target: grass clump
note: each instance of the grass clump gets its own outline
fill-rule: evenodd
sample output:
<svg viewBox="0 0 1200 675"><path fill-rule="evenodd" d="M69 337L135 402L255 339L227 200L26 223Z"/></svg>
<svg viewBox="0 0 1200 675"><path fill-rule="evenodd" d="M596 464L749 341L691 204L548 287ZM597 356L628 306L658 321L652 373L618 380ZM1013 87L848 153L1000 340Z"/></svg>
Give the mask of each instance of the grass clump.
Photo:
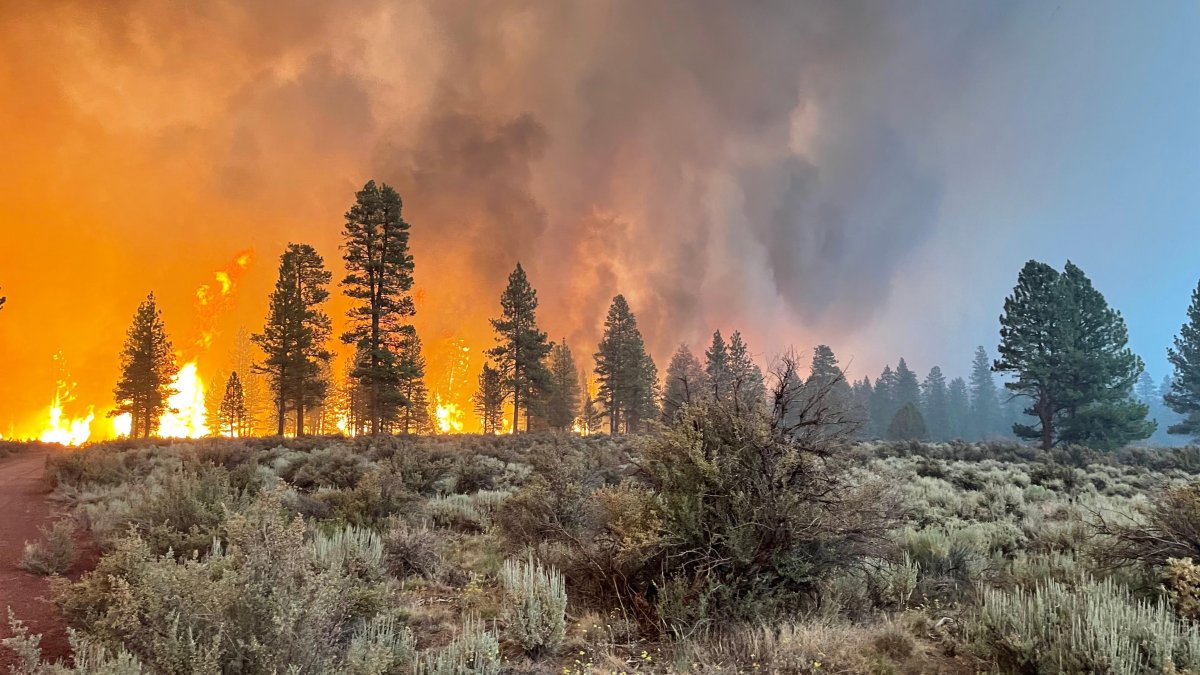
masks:
<svg viewBox="0 0 1200 675"><path fill-rule="evenodd" d="M75 528L69 520L65 519L55 522L50 529L40 528L45 541L26 542L20 564L21 568L34 574L45 575L63 574L70 569L78 558L78 551L73 538Z"/></svg>

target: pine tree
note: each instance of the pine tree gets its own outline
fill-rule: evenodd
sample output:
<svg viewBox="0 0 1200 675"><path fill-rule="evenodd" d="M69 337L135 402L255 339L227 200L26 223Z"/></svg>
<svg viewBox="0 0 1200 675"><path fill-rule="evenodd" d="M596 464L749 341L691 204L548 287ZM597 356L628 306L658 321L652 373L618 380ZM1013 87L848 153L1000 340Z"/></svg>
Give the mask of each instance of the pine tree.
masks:
<svg viewBox="0 0 1200 675"><path fill-rule="evenodd" d="M970 390L971 422L966 432L972 440L985 440L999 436L1004 433L999 396L992 371L991 362L984 347L979 345L975 352L970 375Z"/></svg>
<svg viewBox="0 0 1200 675"><path fill-rule="evenodd" d="M243 389L237 372L233 371L227 381L224 395L219 408L219 427L231 438L240 436L245 424L246 409Z"/></svg>
<svg viewBox="0 0 1200 675"><path fill-rule="evenodd" d="M853 410L854 406L853 394L842 370L831 348L826 345L818 345L814 350L808 377L803 384L802 396L806 399L820 397L824 404L845 414L860 424L866 420L867 415Z"/></svg>
<svg viewBox="0 0 1200 675"><path fill-rule="evenodd" d="M672 357L667 369L662 404L662 420L664 424L672 424L683 406L697 402L707 394L708 388L707 375L701 363L686 345L681 344Z"/></svg>
<svg viewBox="0 0 1200 675"><path fill-rule="evenodd" d="M603 403L611 434L616 435L623 430L627 433L637 429L641 421L656 417L657 370L647 351L635 317L622 294L613 299L606 317L604 331L595 356L595 372L599 387L599 399Z"/></svg>
<svg viewBox="0 0 1200 675"><path fill-rule="evenodd" d="M732 392L735 410L761 410L765 404L766 390L762 371L753 361L739 331L734 331L730 339L728 351L729 355L729 369L732 380Z"/></svg>
<svg viewBox="0 0 1200 675"><path fill-rule="evenodd" d="M1059 444L1081 444L1107 451L1153 434L1154 424L1145 419L1149 408L1133 399L1132 388L1143 369L1142 361L1127 348L1127 330L1119 312L1112 309L1079 268L1068 261L1061 275L1046 264L1030 260L1021 271L1012 295L1007 298L1001 321L1000 357L992 368L997 371L1014 373L1017 379L1004 385L1019 396L1029 398L1032 404L1025 412L1037 418L1037 425L1014 424L1014 433L1023 438L1038 439L1043 450Z"/></svg>
<svg viewBox="0 0 1200 675"><path fill-rule="evenodd" d="M929 437L926 424L917 406L910 403L902 406L897 412L888 426L887 435L888 439L897 441L908 440L925 440Z"/></svg>
<svg viewBox="0 0 1200 675"><path fill-rule="evenodd" d="M518 432L521 411L526 413L526 429L529 421L529 406L548 389L550 380L544 361L550 350L546 334L538 329L536 318L537 301L536 292L531 286L520 263L509 276L507 287L501 295L502 318L490 320L496 335L497 345L488 352L501 373L507 390L505 396L512 401L512 433Z"/></svg>
<svg viewBox="0 0 1200 675"><path fill-rule="evenodd" d="M212 435L220 435L224 433L224 426L221 420L221 407L226 391L228 380L219 374L209 380L205 381L204 397L205 405L205 424Z"/></svg>
<svg viewBox="0 0 1200 675"><path fill-rule="evenodd" d="M553 345L549 357L550 387L544 407L546 422L551 428L559 430L570 430L579 415L580 403L580 387L577 366L565 338Z"/></svg>
<svg viewBox="0 0 1200 675"><path fill-rule="evenodd" d="M893 396L893 400L898 409L906 405L912 405L919 409L921 402L921 387L916 373L907 366L904 358L900 358L895 373L896 378Z"/></svg>
<svg viewBox="0 0 1200 675"><path fill-rule="evenodd" d="M864 376L862 380L855 383L853 387L853 397L854 415L861 421L861 425L858 436L864 439L876 436L875 430L877 423L872 414L872 402L874 395L874 390L869 377Z"/></svg>
<svg viewBox="0 0 1200 675"><path fill-rule="evenodd" d="M705 353L705 371L707 376L711 399L718 403L729 403L732 399L733 379L728 348L719 330L714 332L711 346Z"/></svg>
<svg viewBox="0 0 1200 675"><path fill-rule="evenodd" d="M238 433L239 437L253 436L266 431L262 427L264 422L266 409L270 404L262 375L254 371L254 359L257 351L249 333L244 327L239 327L234 339L234 344L230 357L233 370L239 373L239 378L242 386L246 409L243 427Z"/></svg>
<svg viewBox="0 0 1200 675"><path fill-rule="evenodd" d="M967 385L963 378L955 378L948 384L947 404L949 425L948 430L948 438L957 440L968 439L970 432L972 415Z"/></svg>
<svg viewBox="0 0 1200 675"><path fill-rule="evenodd" d="M889 366L885 366L880 375L875 382L871 403L871 415L874 435L879 438L886 438L888 427L899 408L896 401L895 392L897 381L895 372Z"/></svg>
<svg viewBox="0 0 1200 675"><path fill-rule="evenodd" d="M277 281L269 302L268 316L262 333L252 335L251 339L260 346L266 357L254 370L268 376L271 388L275 395L277 434L285 433L287 412L295 412L295 435L304 436L305 408L319 406L325 395L327 384L321 377L321 363L332 358L326 346L330 331L330 319L320 308L329 296L327 288L331 275L324 267L323 259L311 246L304 244L290 244L281 256Z"/></svg>
<svg viewBox="0 0 1200 675"><path fill-rule="evenodd" d="M430 401L425 380L426 362L423 354L421 340L412 326L404 326L397 334L398 340L395 355L397 364L398 390L401 396L401 402L394 425L402 433L407 434L432 432L433 426L430 410ZM391 431L391 424L385 423L384 429Z"/></svg>
<svg viewBox="0 0 1200 675"><path fill-rule="evenodd" d="M495 434L501 430L503 410L503 405L505 398L503 377L500 371L485 363L478 379L478 387L473 397L473 402L484 433Z"/></svg>
<svg viewBox="0 0 1200 675"><path fill-rule="evenodd" d="M131 417L131 438L147 438L157 432L160 418L168 409L168 398L176 392L171 383L179 371L172 347L152 292L139 306L127 335L126 341L120 358L122 375L114 390L117 407L108 415L113 416L128 413Z"/></svg>
<svg viewBox="0 0 1200 675"><path fill-rule="evenodd" d="M1169 434L1188 435L1200 440L1200 282L1192 294L1191 302L1187 312L1188 320L1181 328L1179 335L1175 336L1173 346L1168 349L1168 359L1174 369L1171 386L1163 397L1164 402L1171 410L1184 417L1181 421L1171 426L1168 430Z"/></svg>
<svg viewBox="0 0 1200 675"><path fill-rule="evenodd" d="M351 376L363 385L359 396L365 396L367 424L371 435L377 435L398 419L400 407L410 403L400 390L402 380L413 377L412 372L407 372L397 353L400 343L411 328L406 319L415 315L415 306L410 293L413 282L414 261L409 251L409 224L402 219L402 199L390 186L369 181L356 195L356 202L345 215L343 251L347 274L342 283L346 295L355 303L349 312L351 327L341 338L345 344L354 344L361 353Z"/></svg>
<svg viewBox="0 0 1200 675"><path fill-rule="evenodd" d="M951 438L951 429L949 403L949 395L944 375L939 366L933 366L922 384L922 404L923 416L926 422L929 436L933 441L944 441Z"/></svg>

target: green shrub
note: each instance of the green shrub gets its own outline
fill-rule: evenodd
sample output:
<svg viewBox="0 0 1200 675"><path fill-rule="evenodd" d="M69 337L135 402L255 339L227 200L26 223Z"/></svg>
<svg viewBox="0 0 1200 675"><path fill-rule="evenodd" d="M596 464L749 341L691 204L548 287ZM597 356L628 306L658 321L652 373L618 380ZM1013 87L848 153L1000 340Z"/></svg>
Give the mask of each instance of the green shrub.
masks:
<svg viewBox="0 0 1200 675"><path fill-rule="evenodd" d="M347 652L345 669L340 672L344 675L386 675L408 669L415 660L415 646L412 631L406 627L400 626L393 617L379 615L366 622L353 634Z"/></svg>
<svg viewBox="0 0 1200 675"><path fill-rule="evenodd" d="M565 613L567 598L565 582L561 574L552 568L546 568L532 560L527 561L512 559L505 561L498 575L505 593L504 606L505 626L515 641L528 653L534 654L557 649L564 639L566 626Z"/></svg>
<svg viewBox="0 0 1200 675"><path fill-rule="evenodd" d="M46 541L26 542L20 564L22 569L39 575L63 574L73 566L78 557L78 551L73 539L74 526L68 519L58 521L49 529L41 528L41 532Z"/></svg>
<svg viewBox="0 0 1200 675"><path fill-rule="evenodd" d="M10 637L0 640L1 644L13 652L18 660L9 667L12 675L140 675L146 671L137 658L121 648L110 650L91 641L73 629L68 628L68 635L72 656L72 667L59 662L51 664L42 662L41 635L30 635L27 627L15 617L10 608L8 615Z"/></svg>
<svg viewBox="0 0 1200 675"><path fill-rule="evenodd" d="M462 633L443 649L421 655L418 659L416 667L416 675L496 675L500 672L499 643L495 635L483 629L478 622L468 620L465 625Z"/></svg>
<svg viewBox="0 0 1200 675"><path fill-rule="evenodd" d="M1110 673L1114 675L1167 672L1173 669L1192 669L1200 667L1200 635L1195 627L1179 622L1167 606L1135 598L1126 589L1108 580L1100 582L1086 582L1074 588L1051 580L1041 583L1032 590L1016 589L1011 591L988 589L984 591L978 618L970 633L985 657L1006 671L1034 673Z"/></svg>

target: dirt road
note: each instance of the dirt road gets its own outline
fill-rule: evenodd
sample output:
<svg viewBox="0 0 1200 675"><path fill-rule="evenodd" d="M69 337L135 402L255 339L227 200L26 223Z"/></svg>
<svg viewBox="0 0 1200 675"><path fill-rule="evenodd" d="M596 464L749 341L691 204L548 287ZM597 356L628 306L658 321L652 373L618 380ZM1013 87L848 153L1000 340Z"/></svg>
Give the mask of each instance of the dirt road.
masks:
<svg viewBox="0 0 1200 675"><path fill-rule="evenodd" d="M53 451L42 448L35 448L0 460L0 625L0 638L11 636L7 623L7 608L27 624L32 633L42 633L43 655L52 658L65 657L69 652L63 619L50 599L48 579L25 572L18 566L26 542L40 538L39 528L48 525L54 519L54 512L47 500L48 492L43 476L46 460ZM0 645L0 672L6 672L15 655Z"/></svg>

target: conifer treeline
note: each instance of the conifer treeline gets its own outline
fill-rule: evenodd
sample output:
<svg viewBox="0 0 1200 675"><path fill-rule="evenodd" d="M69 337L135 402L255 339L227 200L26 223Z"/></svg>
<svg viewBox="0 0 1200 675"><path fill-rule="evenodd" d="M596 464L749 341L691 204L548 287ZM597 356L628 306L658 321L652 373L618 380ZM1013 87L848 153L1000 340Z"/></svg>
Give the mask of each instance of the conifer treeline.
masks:
<svg viewBox="0 0 1200 675"><path fill-rule="evenodd" d="M1012 437L1038 441L1043 448L1076 443L1108 450L1149 436L1156 430L1147 413L1169 408L1177 414L1168 431L1200 437L1200 286L1194 291L1187 321L1167 354L1176 372L1158 387L1144 372L1141 360L1128 349L1125 324L1078 267L1069 262L1062 272L1032 260L1022 270L1001 317L1000 357L993 364L983 346L976 349L968 378L949 379L936 365L921 379L903 358L876 377L848 382L830 346L815 347L807 379L789 369L796 397L821 392L821 401L836 401L860 427L862 438L978 440ZM266 411L256 376L264 376L271 393L276 433L304 433L424 433L433 429L421 341L411 321L416 311L411 292L415 267L400 197L390 186L369 181L345 215L342 250L347 274L339 285L351 302L349 327L340 340L355 349L343 386L337 386L330 365L330 319L323 309L331 276L321 256L309 244L289 244L282 256L263 331L249 337L263 355L252 362L239 342L235 369L223 383L220 404L210 405L212 431L234 436L253 434ZM715 333L701 360L684 344L676 350L661 381L631 307L623 295L613 297L593 359L594 392L566 341L551 342L538 325L536 291L519 262L500 296L500 315L490 322L496 334L472 401L484 432L550 429L616 433L641 432L655 422L671 423L685 405L714 400L734 412L767 409L765 380L740 333ZM152 293L139 308L127 336L113 414L130 413L133 437L154 435L178 368ZM1003 396L993 375L1008 373Z"/></svg>

